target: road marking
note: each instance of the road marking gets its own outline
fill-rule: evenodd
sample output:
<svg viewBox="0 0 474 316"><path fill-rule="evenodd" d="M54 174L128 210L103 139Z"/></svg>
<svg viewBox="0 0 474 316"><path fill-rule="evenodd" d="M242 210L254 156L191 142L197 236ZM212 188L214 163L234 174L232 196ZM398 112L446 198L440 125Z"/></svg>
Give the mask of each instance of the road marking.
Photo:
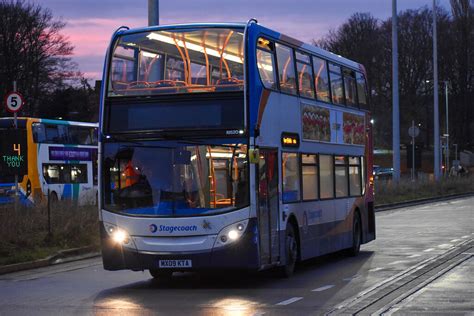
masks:
<svg viewBox="0 0 474 316"><path fill-rule="evenodd" d="M312 290L312 292L319 292L324 291L333 287L335 286L333 285L325 285L327 286L323 286Z"/></svg>
<svg viewBox="0 0 474 316"><path fill-rule="evenodd" d="M355 274L357 275L350 276L352 277L344 278L341 280L345 281L350 281L358 277L360 275Z"/></svg>
<svg viewBox="0 0 474 316"><path fill-rule="evenodd" d="M466 239L464 238L469 238L469 235L465 235L460 238Z"/></svg>
<svg viewBox="0 0 474 316"><path fill-rule="evenodd" d="M436 249L433 248L430 248L422 251L425 252L430 252Z"/></svg>
<svg viewBox="0 0 474 316"><path fill-rule="evenodd" d="M291 298L286 300L278 303L275 305L288 305L295 302L300 300L304 298L302 297L293 297Z"/></svg>
<svg viewBox="0 0 474 316"><path fill-rule="evenodd" d="M414 254L407 257L410 258L414 258L422 256L419 254Z"/></svg>
<svg viewBox="0 0 474 316"><path fill-rule="evenodd" d="M437 247L442 248L448 248L453 246L450 244L440 244L442 245L438 245Z"/></svg>
<svg viewBox="0 0 474 316"><path fill-rule="evenodd" d="M397 260L399 261L395 261L388 264L391 265L395 265L403 263L407 263L409 261L405 260Z"/></svg>
<svg viewBox="0 0 474 316"><path fill-rule="evenodd" d="M460 241L460 239L452 239L454 240L449 241L453 243L456 242Z"/></svg>
<svg viewBox="0 0 474 316"><path fill-rule="evenodd" d="M381 267L377 267L375 268L370 269L367 271L371 272L375 272L385 269Z"/></svg>

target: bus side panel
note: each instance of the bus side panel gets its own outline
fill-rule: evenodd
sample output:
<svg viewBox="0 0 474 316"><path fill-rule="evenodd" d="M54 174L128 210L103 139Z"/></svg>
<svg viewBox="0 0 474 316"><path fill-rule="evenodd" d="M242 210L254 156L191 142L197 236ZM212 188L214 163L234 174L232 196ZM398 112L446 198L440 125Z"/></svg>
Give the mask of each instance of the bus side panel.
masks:
<svg viewBox="0 0 474 316"><path fill-rule="evenodd" d="M301 254L301 259L304 260L309 258L326 254L332 251L335 236L334 233L335 228L334 215L334 209L335 205L333 200L326 200L324 201L320 201L306 202L294 204L286 204L290 210L291 208L298 219L299 227L300 246Z"/></svg>
<svg viewBox="0 0 474 316"><path fill-rule="evenodd" d="M37 119L28 119L26 126L27 130L28 158L28 174L21 179L20 188L21 193L27 198L30 203L34 203L36 204L44 202L43 195L41 191L41 184L39 176L38 163L38 144L34 143L32 129L32 123L40 121Z"/></svg>

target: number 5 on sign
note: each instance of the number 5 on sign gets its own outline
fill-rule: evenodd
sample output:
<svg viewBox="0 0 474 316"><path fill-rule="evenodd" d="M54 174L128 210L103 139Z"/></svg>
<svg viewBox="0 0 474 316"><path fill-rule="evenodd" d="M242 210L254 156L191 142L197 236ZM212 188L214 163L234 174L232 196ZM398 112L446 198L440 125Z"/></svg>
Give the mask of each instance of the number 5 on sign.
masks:
<svg viewBox="0 0 474 316"><path fill-rule="evenodd" d="M21 94L17 92L11 92L5 96L5 104L7 108L8 111L14 113L19 111L24 103L24 100Z"/></svg>

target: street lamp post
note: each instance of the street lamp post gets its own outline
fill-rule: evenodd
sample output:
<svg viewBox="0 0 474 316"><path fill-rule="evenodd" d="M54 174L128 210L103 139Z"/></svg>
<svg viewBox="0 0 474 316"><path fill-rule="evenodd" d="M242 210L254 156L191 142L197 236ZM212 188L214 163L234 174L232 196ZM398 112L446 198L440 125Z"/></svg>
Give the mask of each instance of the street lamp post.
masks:
<svg viewBox="0 0 474 316"><path fill-rule="evenodd" d="M398 48L397 5L396 0L392 0L392 99L393 104L392 109L392 134L393 166L393 179L397 184L400 179L400 139L399 106L399 95L398 72Z"/></svg>
<svg viewBox="0 0 474 316"><path fill-rule="evenodd" d="M436 15L436 0L433 0L433 78L434 82L433 86L434 102L434 175L435 181L440 181L440 143L439 122L439 118L438 85L438 75L437 52L437 38Z"/></svg>
<svg viewBox="0 0 474 316"><path fill-rule="evenodd" d="M148 0L148 25L150 26L159 25L159 0Z"/></svg>
<svg viewBox="0 0 474 316"><path fill-rule="evenodd" d="M450 137L449 130L449 114L448 95L448 81L444 81L445 87L445 95L446 115L446 134L445 132L446 140L446 147L445 156L446 160L445 164L446 168L446 172L449 172L450 161L449 160L450 153L449 148L449 135Z"/></svg>

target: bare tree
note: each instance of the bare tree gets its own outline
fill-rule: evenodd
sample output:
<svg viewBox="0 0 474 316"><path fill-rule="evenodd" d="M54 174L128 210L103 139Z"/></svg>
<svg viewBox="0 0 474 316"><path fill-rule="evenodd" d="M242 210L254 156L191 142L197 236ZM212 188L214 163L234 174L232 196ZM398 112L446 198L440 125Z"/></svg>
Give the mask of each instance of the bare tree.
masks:
<svg viewBox="0 0 474 316"><path fill-rule="evenodd" d="M51 11L22 0L0 0L0 99L12 88L12 82L16 80L19 88L27 100L27 105L22 114L29 115L36 115L40 110L41 102L44 96L56 88L66 85L66 80L77 76L76 72L77 66L69 59L73 52L73 47L65 36L60 33L65 26L65 22L53 18Z"/></svg>
<svg viewBox="0 0 474 316"><path fill-rule="evenodd" d="M474 1L464 0L451 0L452 14L453 19L452 24L452 32L451 37L453 44L450 48L448 53L450 58L448 77L450 84L451 91L450 102L450 120L454 120L457 123L451 125L452 139L459 144L472 149L474 145L474 41Z"/></svg>
<svg viewBox="0 0 474 316"><path fill-rule="evenodd" d="M440 81L450 81L450 115L452 140L462 147L472 147L474 136L473 95L474 83L474 64L472 59L474 55L474 27L473 0L451 0L452 16L442 7L437 7L438 39L438 61L440 72ZM391 145L391 118L385 115L391 110L391 19L378 21L367 13L356 13L336 30L332 30L323 39L314 42L319 46L364 64L368 72L369 86L372 92L371 109L376 122L375 127L375 146L386 147ZM421 140L427 145L431 144L433 136L432 55L432 10L426 6L416 10L407 10L399 13L399 82L400 91L401 130L405 131L411 123L412 119L421 124L424 132ZM444 116L444 89L440 89L440 110ZM401 132L402 142L408 142L408 135Z"/></svg>

